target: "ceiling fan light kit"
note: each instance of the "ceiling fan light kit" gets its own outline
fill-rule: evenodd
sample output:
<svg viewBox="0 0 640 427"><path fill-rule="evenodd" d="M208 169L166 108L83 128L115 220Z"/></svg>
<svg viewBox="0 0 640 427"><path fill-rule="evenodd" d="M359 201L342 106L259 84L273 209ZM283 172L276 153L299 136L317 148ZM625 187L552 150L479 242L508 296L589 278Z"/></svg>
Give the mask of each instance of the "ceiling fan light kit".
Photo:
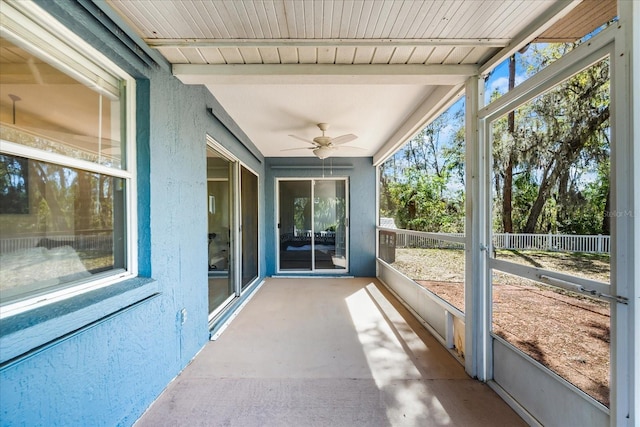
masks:
<svg viewBox="0 0 640 427"><path fill-rule="evenodd" d="M320 159L324 159L328 158L331 154L333 150L333 149L327 146L321 146L313 150L314 155Z"/></svg>
<svg viewBox="0 0 640 427"><path fill-rule="evenodd" d="M338 146L354 140L358 137L353 134L346 134L334 138L325 135L325 131L329 128L329 124L325 123L318 123L317 126L322 131L322 135L314 138L312 142L304 138L294 135L288 135L291 137L313 145L313 147L288 149L281 151L288 151L308 149L312 150L313 154L320 159L325 159L331 156L332 153L338 149ZM348 147L351 148L360 148L358 147Z"/></svg>

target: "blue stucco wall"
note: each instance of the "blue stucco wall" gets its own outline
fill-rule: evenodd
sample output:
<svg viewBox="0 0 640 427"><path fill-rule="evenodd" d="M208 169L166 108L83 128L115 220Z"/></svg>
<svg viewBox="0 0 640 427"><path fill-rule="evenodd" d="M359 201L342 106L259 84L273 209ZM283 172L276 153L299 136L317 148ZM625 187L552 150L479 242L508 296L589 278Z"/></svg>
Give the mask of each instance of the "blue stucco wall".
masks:
<svg viewBox="0 0 640 427"><path fill-rule="evenodd" d="M277 178L287 177L316 178L327 177L349 177L350 217L349 243L350 247L349 258L349 276L374 277L376 272L375 267L376 190L375 169L372 162L372 158L338 158L328 159L323 162L315 157L285 158L273 158L266 158L266 181L265 196L266 202L265 223L267 276L274 275L277 270L276 215L277 211L276 194Z"/></svg>
<svg viewBox="0 0 640 427"><path fill-rule="evenodd" d="M260 184L264 191L264 160L253 156L238 140L242 133L227 122L221 123L215 115L225 117L225 113L205 88L198 86L185 86L172 76L167 64L148 66L136 60L111 30L107 29L76 2L50 0L38 2L47 10L137 79L137 116L138 234L140 275L150 278L142 283L136 282L136 292L124 292L102 300L105 291L94 292L88 305L88 295L64 304L55 316L42 316L36 311L3 324L13 326L12 333L3 335L3 339L20 342L29 336L30 348L15 357L3 358L0 367L0 421L1 425L94 426L131 425L196 354L208 340L206 182L206 134L211 136L259 174ZM188 314L183 324L180 314L182 309ZM258 209L265 211L263 198ZM263 277L266 263L261 262ZM264 229L259 239L264 242Z"/></svg>

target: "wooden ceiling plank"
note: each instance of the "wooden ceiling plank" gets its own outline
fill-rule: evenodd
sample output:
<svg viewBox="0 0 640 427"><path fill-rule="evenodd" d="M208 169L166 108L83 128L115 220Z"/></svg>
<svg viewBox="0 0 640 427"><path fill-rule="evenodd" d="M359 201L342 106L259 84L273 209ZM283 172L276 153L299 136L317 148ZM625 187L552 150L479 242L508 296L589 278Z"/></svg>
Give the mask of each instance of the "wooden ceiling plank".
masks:
<svg viewBox="0 0 640 427"><path fill-rule="evenodd" d="M328 2L325 1L321 2L323 6L322 16L321 38L331 38L331 27L333 19L333 12L334 2Z"/></svg>
<svg viewBox="0 0 640 427"><path fill-rule="evenodd" d="M411 56L408 60L408 64L424 64L434 51L435 46L417 46L414 50Z"/></svg>
<svg viewBox="0 0 640 427"><path fill-rule="evenodd" d="M444 64L461 64L473 49L472 47L454 47L451 51L447 57L443 61Z"/></svg>
<svg viewBox="0 0 640 427"><path fill-rule="evenodd" d="M392 29L395 27L399 20L402 20L402 13L405 9L404 5L406 4L403 2L394 2L389 13L388 13L386 17L385 24L382 28L380 36L382 38L391 38Z"/></svg>
<svg viewBox="0 0 640 427"><path fill-rule="evenodd" d="M260 26L262 35L265 38L273 38L275 33L277 35L277 23L275 17L271 19L267 10L267 4L264 2L258 2L254 4L254 8L255 16L251 17L257 22L253 25Z"/></svg>
<svg viewBox="0 0 640 427"><path fill-rule="evenodd" d="M244 64L244 60L238 48L220 48L220 53L224 59L227 64Z"/></svg>
<svg viewBox="0 0 640 427"><path fill-rule="evenodd" d="M270 33L268 23L263 24L259 19L257 10L255 2L241 2L242 7L238 6L237 7L241 13L240 14L246 19L247 27L254 38L265 38L265 29Z"/></svg>
<svg viewBox="0 0 640 427"><path fill-rule="evenodd" d="M426 19L421 25L420 27L422 30L416 33L415 37L422 38L434 38L434 33L432 30L435 26L438 20L442 19L443 14L446 9L446 0L441 0L433 3L430 7L429 13L427 14Z"/></svg>
<svg viewBox="0 0 640 427"><path fill-rule="evenodd" d="M318 49L317 54L317 60L319 64L334 64L336 59L336 47L323 47Z"/></svg>
<svg viewBox="0 0 640 427"><path fill-rule="evenodd" d="M278 23L279 33L279 38L287 38L291 37L290 29L290 25L288 21L286 3L278 1L280 2L273 2L274 7L274 11L276 15L276 19L274 20Z"/></svg>
<svg viewBox="0 0 640 427"><path fill-rule="evenodd" d="M313 33L309 36L315 38L322 38L323 24L322 20L324 15L324 2L320 1L316 1L312 2L313 6L312 10L314 23L313 28Z"/></svg>
<svg viewBox="0 0 640 427"><path fill-rule="evenodd" d="M406 64L409 60L413 53L416 48L411 46L399 46L401 47L396 47L390 60L389 59L389 63L394 64Z"/></svg>
<svg viewBox="0 0 640 427"><path fill-rule="evenodd" d="M204 37L211 38L221 38L222 35L217 26L212 24L215 19L211 12L212 12L205 2L195 2L194 6L200 19L202 23Z"/></svg>
<svg viewBox="0 0 640 427"><path fill-rule="evenodd" d="M180 13L183 17L186 25L190 28L194 35L198 37L209 37L208 25L202 20L202 16L198 9L196 4L185 4L183 8L180 8Z"/></svg>
<svg viewBox="0 0 640 427"><path fill-rule="evenodd" d="M211 6L211 15L213 19L212 25L217 27L221 34L223 38L231 38L234 31L232 27L231 20L226 9L222 3L216 2L207 3Z"/></svg>
<svg viewBox="0 0 640 427"><path fill-rule="evenodd" d="M375 49L375 53L371 62L373 64L389 64L392 56L395 50L395 47L389 46L382 46L384 47L379 47Z"/></svg>
<svg viewBox="0 0 640 427"><path fill-rule="evenodd" d="M540 35L536 40L540 42L573 42L583 37L614 18L617 14L617 4L615 0L585 0L566 16Z"/></svg>
<svg viewBox="0 0 640 427"><path fill-rule="evenodd" d="M200 48L195 48L197 49L182 49L183 54L191 64L206 64L207 62L205 58L200 50Z"/></svg>
<svg viewBox="0 0 640 427"><path fill-rule="evenodd" d="M354 58L354 64L371 64L372 60L375 53L375 47L357 47Z"/></svg>
<svg viewBox="0 0 640 427"><path fill-rule="evenodd" d="M165 47L159 49L159 51L170 63L175 64L187 63L187 59L179 48Z"/></svg>
<svg viewBox="0 0 640 427"><path fill-rule="evenodd" d="M390 13L393 6L393 2L388 0L383 0L382 4L382 8L380 9L376 18L376 24L371 35L368 37L373 38L385 38L383 32L389 18Z"/></svg>
<svg viewBox="0 0 640 427"><path fill-rule="evenodd" d="M382 2L374 2L369 4L368 10L363 10L363 13L366 13L367 18L366 23L360 23L357 38L367 39L372 37L378 19L382 8L383 4Z"/></svg>
<svg viewBox="0 0 640 427"><path fill-rule="evenodd" d="M335 64L353 64L355 55L356 47L339 47L338 45L337 50Z"/></svg>
<svg viewBox="0 0 640 427"><path fill-rule="evenodd" d="M419 29L421 24L425 19L429 12L432 2L414 2L412 10L408 18L401 28L399 29L396 37L401 38L411 38L415 37L415 32Z"/></svg>
<svg viewBox="0 0 640 427"><path fill-rule="evenodd" d="M490 7L491 3L487 2L484 2L485 7L483 7L474 15L470 16L469 20L455 33L455 37L474 37L484 36L488 34L484 31L494 18L496 12L494 8Z"/></svg>
<svg viewBox="0 0 640 427"><path fill-rule="evenodd" d="M245 64L258 64L262 63L262 58L258 49L254 47L247 47L243 48L239 48L239 51L242 57Z"/></svg>
<svg viewBox="0 0 640 427"><path fill-rule="evenodd" d="M444 47L436 47L432 53L429 57L426 63L429 64L442 64L449 55L454 48L446 46Z"/></svg>
<svg viewBox="0 0 640 427"><path fill-rule="evenodd" d="M446 8L438 22L434 22L433 33L432 33L434 37L443 38L442 35L445 31L448 26L456 26L450 21L456 21L458 12L465 3L458 1L451 1L446 3Z"/></svg>
<svg viewBox="0 0 640 427"><path fill-rule="evenodd" d="M317 63L317 49L314 47L297 47L298 53L299 63L304 64L313 64Z"/></svg>
<svg viewBox="0 0 640 427"><path fill-rule="evenodd" d="M360 27L360 24L363 18L363 13L365 9L365 2L354 2L352 7L351 18L349 24L349 30L346 37L352 39L356 38Z"/></svg>
<svg viewBox="0 0 640 427"><path fill-rule="evenodd" d="M134 28L138 29L142 37L168 37L167 33L159 32L162 27L155 24L152 13L144 13L144 9L136 7L129 2L125 2L118 0L112 0L112 5L117 7L121 12L121 16Z"/></svg>
<svg viewBox="0 0 640 427"><path fill-rule="evenodd" d="M204 59L207 64L225 64L226 60L218 48L200 48L200 51Z"/></svg>
<svg viewBox="0 0 640 427"><path fill-rule="evenodd" d="M280 64L280 59L279 54L277 48L270 47L268 48L259 48L260 55L263 59L263 64Z"/></svg>
<svg viewBox="0 0 640 427"><path fill-rule="evenodd" d="M332 10L330 24L330 29L329 33L331 38L340 38L340 27L342 19L342 11L341 2L332 2Z"/></svg>
<svg viewBox="0 0 640 427"><path fill-rule="evenodd" d="M282 47L278 49L281 64L295 64L299 63L298 50L294 47Z"/></svg>
<svg viewBox="0 0 640 427"><path fill-rule="evenodd" d="M509 34L510 29L510 24L518 24L518 15L524 12L518 10L522 3L516 0L515 0L513 1L503 3L500 8L483 23L483 31L492 34L500 34L502 35Z"/></svg>

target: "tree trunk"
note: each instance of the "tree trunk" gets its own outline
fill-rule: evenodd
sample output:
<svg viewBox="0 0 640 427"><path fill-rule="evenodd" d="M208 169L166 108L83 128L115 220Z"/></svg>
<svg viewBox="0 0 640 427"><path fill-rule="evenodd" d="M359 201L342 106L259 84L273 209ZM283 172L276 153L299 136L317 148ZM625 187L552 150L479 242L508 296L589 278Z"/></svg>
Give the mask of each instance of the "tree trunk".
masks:
<svg viewBox="0 0 640 427"><path fill-rule="evenodd" d="M54 191L56 190L53 184L49 184L46 171L39 162L30 162L34 164L34 169L36 172L37 177L34 181L42 198L48 206L50 214L53 230L38 230L41 231L68 231L69 228L64 214L58 201L58 196L60 195L60 191Z"/></svg>
<svg viewBox="0 0 640 427"><path fill-rule="evenodd" d="M502 200L503 204L502 215L503 231L506 233L513 233L512 212L513 177L513 170L515 166L516 157L515 154L517 147L513 146L510 151L507 164L504 173L503 195ZM508 85L510 91L515 87L515 55L512 55L509 60L509 78ZM508 132L515 142L515 114L513 110L508 115Z"/></svg>
<svg viewBox="0 0 640 427"><path fill-rule="evenodd" d="M503 231L506 233L513 233L512 212L513 177L514 157L513 153L510 153L507 166L504 172L503 195L503 208L502 213Z"/></svg>
<svg viewBox="0 0 640 427"><path fill-rule="evenodd" d="M582 129L580 133L574 134L571 139L565 141L561 148L554 154L554 158L545 169L536 199L532 207L523 233L535 233L535 229L537 221L550 194L551 190L557 182L563 170L568 169L576 160L579 156L589 138L609 117L609 108L606 108L600 115L592 117L587 121L587 125Z"/></svg>
<svg viewBox="0 0 640 427"><path fill-rule="evenodd" d="M557 171L562 166L558 165L552 169L553 163L548 166L544 172L544 176L540 185L538 193L535 201L531 208L523 233L535 233L537 222L551 191L558 177Z"/></svg>

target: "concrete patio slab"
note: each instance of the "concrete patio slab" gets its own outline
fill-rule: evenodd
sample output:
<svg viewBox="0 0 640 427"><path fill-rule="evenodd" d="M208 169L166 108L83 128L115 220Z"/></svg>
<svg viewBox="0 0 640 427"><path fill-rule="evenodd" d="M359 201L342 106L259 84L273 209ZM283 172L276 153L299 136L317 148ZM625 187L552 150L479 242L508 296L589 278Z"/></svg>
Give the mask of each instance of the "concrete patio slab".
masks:
<svg viewBox="0 0 640 427"><path fill-rule="evenodd" d="M137 426L487 426L511 426L526 425L489 387L468 377L463 368L376 279L364 278L287 279L270 278L217 341L208 343L196 358L169 386L138 422Z"/></svg>

